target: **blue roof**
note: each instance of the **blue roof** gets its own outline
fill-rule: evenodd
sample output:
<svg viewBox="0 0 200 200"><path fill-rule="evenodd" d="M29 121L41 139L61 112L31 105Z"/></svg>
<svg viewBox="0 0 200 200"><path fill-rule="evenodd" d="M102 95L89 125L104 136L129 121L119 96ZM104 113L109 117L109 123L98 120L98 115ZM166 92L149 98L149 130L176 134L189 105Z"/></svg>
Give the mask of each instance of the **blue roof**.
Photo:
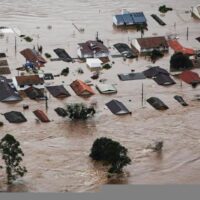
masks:
<svg viewBox="0 0 200 200"><path fill-rule="evenodd" d="M122 15L115 15L115 16L117 20L118 24L124 24L124 21Z"/></svg>
<svg viewBox="0 0 200 200"><path fill-rule="evenodd" d="M134 13L131 13L132 18L134 22L134 24L146 23L146 19L143 12L138 12Z"/></svg>
<svg viewBox="0 0 200 200"><path fill-rule="evenodd" d="M134 24L133 18L132 18L131 14L123 14L122 16L125 23L126 24Z"/></svg>

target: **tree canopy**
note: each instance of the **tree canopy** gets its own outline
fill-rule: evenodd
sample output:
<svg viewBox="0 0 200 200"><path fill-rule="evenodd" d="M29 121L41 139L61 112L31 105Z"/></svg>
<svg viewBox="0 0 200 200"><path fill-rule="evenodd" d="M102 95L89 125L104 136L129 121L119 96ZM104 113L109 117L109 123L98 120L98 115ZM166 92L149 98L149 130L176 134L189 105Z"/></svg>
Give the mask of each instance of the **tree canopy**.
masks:
<svg viewBox="0 0 200 200"><path fill-rule="evenodd" d="M185 56L182 52L178 52L176 53L171 56L170 63L170 70L172 71L176 70L179 71L189 69L193 67L193 63L192 62L186 54Z"/></svg>
<svg viewBox="0 0 200 200"><path fill-rule="evenodd" d="M85 105L81 103L76 103L72 104L68 104L66 107L66 112L68 117L73 120L78 119L85 120L91 117L93 117L96 112L94 108L92 107L88 107Z"/></svg>
<svg viewBox="0 0 200 200"><path fill-rule="evenodd" d="M131 163L131 160L127 155L128 150L118 142L114 141L111 139L104 137L100 138L95 140L91 149L90 157L94 160L98 161L102 161L109 165L111 165L110 169L107 171L110 173L121 173L123 167Z"/></svg>
<svg viewBox="0 0 200 200"><path fill-rule="evenodd" d="M12 135L8 134L7 134L1 139L0 144L0 151L2 154L2 159L4 160L6 169L7 176L7 180L8 184L10 184L19 177L23 177L27 171L25 167L21 166L20 164L24 155L24 154L21 148L20 149L20 144ZM3 168L2 165L1 168Z"/></svg>

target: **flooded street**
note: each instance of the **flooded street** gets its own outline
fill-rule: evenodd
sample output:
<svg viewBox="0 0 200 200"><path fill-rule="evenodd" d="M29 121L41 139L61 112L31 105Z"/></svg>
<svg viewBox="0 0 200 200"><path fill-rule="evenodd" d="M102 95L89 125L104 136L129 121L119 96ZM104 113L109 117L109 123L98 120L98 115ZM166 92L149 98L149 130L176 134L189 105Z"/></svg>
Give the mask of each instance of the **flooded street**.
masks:
<svg viewBox="0 0 200 200"><path fill-rule="evenodd" d="M106 78L108 83L114 83L119 93L109 96L100 95L96 89L95 95L86 100L75 95L69 85L75 79L88 80L92 74L84 63L67 63L60 61L49 61L42 70L58 75L64 67L69 67L71 73L66 77L57 77L49 82L53 84L63 84L72 96L62 100L56 99L48 94L49 98L49 107L47 114L53 122L36 124L33 112L36 108L45 111L45 102L41 101L38 102L25 98L21 102L14 104L0 103L0 114L13 110L22 112L29 122L17 125L8 123L1 114L0 121L4 121L4 126L0 128L0 136L3 137L7 133L14 135L20 142L25 155L23 164L27 167L28 173L12 187L9 191L44 192L61 192L70 191L75 192L98 191L102 185L109 183L105 167L97 163L92 162L89 157L90 150L95 139L101 137L108 137L119 142L128 149L132 164L124 168L127 176L118 182L124 184L200 184L200 126L199 122L200 116L200 102L192 101L195 95L200 94L198 87L194 89L184 82L181 87L180 80L175 79L177 84L169 87L160 86L150 79L123 82L118 79L117 74L122 73L128 73L133 69L137 72L145 71L147 65L153 65L146 59L141 57L137 60L124 60L120 58L109 58L115 63L111 69L102 71L100 78ZM8 78L18 75L16 68L24 64L25 60L19 52L25 48L42 45L44 54L46 51L56 58L53 49L58 48L64 48L73 58L77 57L77 43L95 39L97 31L107 47L111 47L111 53L114 54L113 44L120 42L128 43L135 38L140 37L140 33L133 30L120 31L115 29L112 24L112 16L120 12L123 7L131 11L143 11L147 19L149 31L145 31L144 36L160 35L165 36L170 33L178 33L180 42L185 46L200 50L200 44L194 39L200 36L200 21L192 18L190 13L185 12L198 3L198 0L183 1L166 0L162 1L154 0L150 1L144 0L135 1L131 0L116 1L106 0L59 0L55 1L47 0L19 0L15 1L9 0L0 0L0 16L1 22L0 26L17 27L26 35L33 37L33 42L29 43L17 37L17 55L14 49L15 38L13 34L9 34L0 39L0 51L6 52L12 74ZM75 122L59 117L54 110L57 106L64 107L66 103L79 102L90 104L94 99L98 102L96 116L86 122ZM115 116L105 107L105 103L113 99L117 99L121 101L132 111L132 115L122 116ZM154 109L146 101L143 109L141 103L141 92L142 82L144 86L144 93L145 99L155 96L164 101L169 107L168 111L161 112ZM150 15L154 13L159 15L158 7L164 4L175 9L161 17L167 25L163 27L157 24ZM157 154L145 150L149 143L159 139L164 140L164 146L162 154ZM169 62L172 52L171 48L169 54L157 61L155 65L169 70ZM173 99L174 95L181 95L190 106L184 108ZM6 187L5 182L5 173L0 171L0 186L2 190ZM72 23L85 29L85 33L80 33L73 27ZM76 72L80 66L85 73L80 75ZM23 103L30 106L29 110L23 111ZM186 32L189 26L189 40L186 39ZM100 81L92 80L93 86ZM53 29L47 29L50 24ZM200 73L199 69L193 70Z"/></svg>

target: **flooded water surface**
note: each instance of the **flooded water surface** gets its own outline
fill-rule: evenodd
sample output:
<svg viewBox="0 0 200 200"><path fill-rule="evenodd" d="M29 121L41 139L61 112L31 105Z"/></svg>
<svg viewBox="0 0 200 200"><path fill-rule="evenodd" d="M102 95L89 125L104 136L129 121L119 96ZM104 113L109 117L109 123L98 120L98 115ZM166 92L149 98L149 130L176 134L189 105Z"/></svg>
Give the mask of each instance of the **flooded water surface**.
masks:
<svg viewBox="0 0 200 200"><path fill-rule="evenodd" d="M78 78L82 80L90 79L91 73L84 63L65 63L61 61L48 62L43 71L59 74L63 68L70 67L70 74L66 77L58 77L49 83L54 84L64 84L72 96L64 100L58 100L49 95L49 108L47 113L52 122L47 124L36 124L32 110L41 109L45 111L45 102L37 102L25 98L22 102L15 104L0 103L1 113L14 110L23 112L29 122L17 125L10 124L0 114L0 120L6 124L0 128L1 138L7 133L13 134L20 141L25 154L24 163L28 171L26 175L8 190L13 191L44 192L60 192L71 191L75 192L98 191L101 186L108 183L106 168L100 164L92 162L88 156L92 145L95 139L101 137L108 137L118 141L128 149L132 164L125 168L126 176L117 182L123 184L185 184L200 183L200 137L199 132L200 102L191 100L199 93L199 86L195 89L184 83L181 88L180 81L176 79L177 84L169 87L159 86L152 80L120 82L116 74L129 72L133 69L139 72L144 70L151 62L144 58L139 58L139 60L125 61L121 58L111 58L115 63L111 70L103 70L99 78L107 78L107 82L115 84L118 90L117 94L109 96L100 95L96 90L94 96L86 100L76 96L68 84ZM177 33L183 45L197 49L200 47L195 38L200 36L200 21L193 19L188 11L192 6L197 4L198 0L186 1L167 0L163 1L155 0L150 1L144 0L125 0L121 1L101 0L58 0L54 1L48 0L0 0L0 12L1 26L16 27L21 30L22 34L28 35L34 38L33 43L28 43L17 37L17 54L15 55L13 34L9 34L0 39L0 50L6 52L8 57L8 62L12 72L9 78L18 75L16 68L22 66L25 61L19 52L25 48L42 45L45 51L56 57L52 49L63 48L73 57L77 57L76 51L77 43L94 39L98 30L99 36L114 54L113 44L120 42L129 42L135 38L140 37L140 33L133 30L116 30L112 24L112 16L120 12L123 7L131 11L143 11L148 21L148 31L145 31L145 36L160 35L166 35L170 33ZM72 122L57 116L54 109L59 106L64 107L66 103L81 102L88 104L94 100L98 102L96 116L86 122ZM120 117L114 115L105 107L105 103L113 99L117 99L121 101L132 111L132 115ZM154 110L147 102L142 109L141 100L141 92L142 82L144 86L144 93L145 99L155 96L163 100L169 107L168 111L161 112ZM166 23L166 27L161 27L149 16L154 13L158 14L158 7L163 4L175 9L161 17ZM159 155L146 150L146 146L153 141L159 139L164 140L163 152ZM171 49L169 54L154 64L169 70L169 60L172 53ZM173 99L174 95L181 95L188 103L189 107L182 107ZM1 171L0 181L2 190L5 186L5 174ZM80 28L84 28L86 32L80 33L73 27L72 22ZM80 75L75 71L80 67L84 70L84 74ZM29 110L23 111L23 103L30 106ZM189 26L189 40L186 39L186 32ZM96 79L93 84L99 83ZM51 25L52 29L47 28Z"/></svg>

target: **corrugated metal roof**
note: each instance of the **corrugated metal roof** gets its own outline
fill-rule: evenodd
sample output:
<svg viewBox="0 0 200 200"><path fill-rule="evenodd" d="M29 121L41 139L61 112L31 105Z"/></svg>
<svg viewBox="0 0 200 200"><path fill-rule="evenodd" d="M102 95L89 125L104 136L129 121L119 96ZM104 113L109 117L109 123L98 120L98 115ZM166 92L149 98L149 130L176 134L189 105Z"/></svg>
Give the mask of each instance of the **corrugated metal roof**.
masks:
<svg viewBox="0 0 200 200"><path fill-rule="evenodd" d="M131 15L132 14L123 14L122 16L124 21L126 25L133 25L134 23L133 19Z"/></svg>
<svg viewBox="0 0 200 200"><path fill-rule="evenodd" d="M115 15L115 16L117 20L118 24L124 24L125 23L123 18L122 15Z"/></svg>
<svg viewBox="0 0 200 200"><path fill-rule="evenodd" d="M142 23L146 23L146 19L143 12L137 12L135 13L131 13L131 15L135 24L136 22L137 24Z"/></svg>

